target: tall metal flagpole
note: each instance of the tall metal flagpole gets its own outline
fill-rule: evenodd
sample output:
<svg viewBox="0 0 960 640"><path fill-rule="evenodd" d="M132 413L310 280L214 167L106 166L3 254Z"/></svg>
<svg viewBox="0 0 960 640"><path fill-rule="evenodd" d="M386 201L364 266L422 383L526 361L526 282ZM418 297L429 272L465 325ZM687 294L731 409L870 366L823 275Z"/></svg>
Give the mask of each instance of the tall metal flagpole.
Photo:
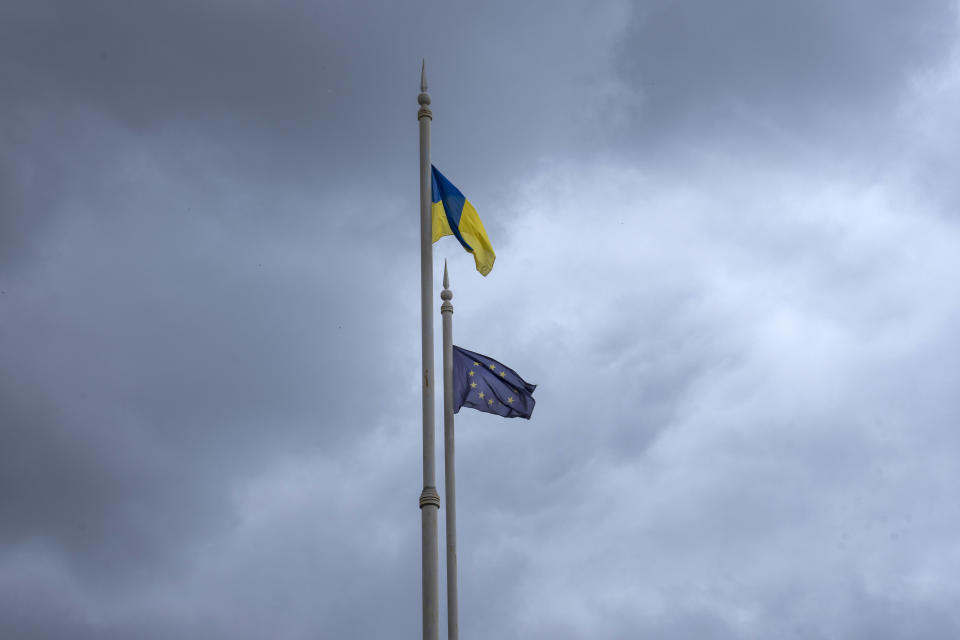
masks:
<svg viewBox="0 0 960 640"><path fill-rule="evenodd" d="M444 266L443 288L441 292L442 335L444 396L445 497L446 519L447 610L448 640L458 640L458 594L457 585L455 464L453 389L452 317L454 308L450 301L453 295L449 288L446 260Z"/></svg>
<svg viewBox="0 0 960 640"><path fill-rule="evenodd" d="M418 118L419 125L420 174L421 290L423 391L422 398L423 424L423 489L419 499L422 523L422 558L423 640L438 640L439 624L438 591L438 546L437 521L440 502L436 487L434 435L435 431L432 272L432 243L430 133L432 113L429 107L431 100L428 94L424 60L421 72Z"/></svg>

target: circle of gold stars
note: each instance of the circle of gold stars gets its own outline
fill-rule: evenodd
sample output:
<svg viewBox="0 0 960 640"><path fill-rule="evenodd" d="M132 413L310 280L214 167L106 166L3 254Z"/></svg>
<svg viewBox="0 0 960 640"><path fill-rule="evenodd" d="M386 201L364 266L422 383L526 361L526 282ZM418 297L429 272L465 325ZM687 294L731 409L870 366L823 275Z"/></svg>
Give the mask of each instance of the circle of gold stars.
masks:
<svg viewBox="0 0 960 640"><path fill-rule="evenodd" d="M495 402L494 398L488 398L484 391L479 391L478 396L480 400L486 399L488 405L492 407ZM512 405L516 399L512 396L509 396L506 401L507 405ZM505 378L506 374L506 370L501 370L498 374L500 378ZM477 388L477 382L471 381L469 386L473 389ZM496 372L495 364L491 364L487 367L492 371ZM475 376L475 371L471 370L467 373L471 378ZM483 365L477 361L473 361L473 365L478 367ZM517 389L513 388L514 392L517 393ZM500 404L505 407L502 402Z"/></svg>

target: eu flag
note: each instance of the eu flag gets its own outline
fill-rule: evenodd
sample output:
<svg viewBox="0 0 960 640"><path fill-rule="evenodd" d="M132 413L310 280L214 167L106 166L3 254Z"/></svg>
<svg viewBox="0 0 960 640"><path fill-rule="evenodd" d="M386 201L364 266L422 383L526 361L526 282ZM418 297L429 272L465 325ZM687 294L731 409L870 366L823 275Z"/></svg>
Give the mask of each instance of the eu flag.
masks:
<svg viewBox="0 0 960 640"><path fill-rule="evenodd" d="M514 370L487 356L453 345L453 393L454 413L464 406L506 417L519 417L530 419L535 405L532 395L537 385L525 382Z"/></svg>
<svg viewBox="0 0 960 640"><path fill-rule="evenodd" d="M473 254L477 270L485 277L492 269L496 256L476 209L452 183L432 165L432 243L447 235L454 235L466 251Z"/></svg>

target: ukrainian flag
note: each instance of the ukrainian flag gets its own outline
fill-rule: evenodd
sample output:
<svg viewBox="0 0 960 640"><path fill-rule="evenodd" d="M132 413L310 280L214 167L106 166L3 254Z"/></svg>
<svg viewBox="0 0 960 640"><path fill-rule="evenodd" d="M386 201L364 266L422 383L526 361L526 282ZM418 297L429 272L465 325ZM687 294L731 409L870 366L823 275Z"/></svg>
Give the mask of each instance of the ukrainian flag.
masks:
<svg viewBox="0 0 960 640"><path fill-rule="evenodd" d="M442 237L453 234L465 249L474 255L477 270L484 276L490 272L496 257L479 216L473 206L454 185L447 180L435 167L431 166L432 170L432 241L435 242Z"/></svg>

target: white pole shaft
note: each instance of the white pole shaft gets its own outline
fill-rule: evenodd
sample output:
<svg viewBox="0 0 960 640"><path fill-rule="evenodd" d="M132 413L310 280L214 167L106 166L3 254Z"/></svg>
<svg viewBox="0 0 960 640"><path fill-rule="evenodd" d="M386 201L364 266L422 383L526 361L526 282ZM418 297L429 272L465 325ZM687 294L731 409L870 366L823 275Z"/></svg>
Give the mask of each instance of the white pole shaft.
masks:
<svg viewBox="0 0 960 640"><path fill-rule="evenodd" d="M438 640L439 626L438 583L438 543L437 520L440 503L436 488L435 458L434 359L433 337L432 258L432 245L430 131L432 113L429 108L430 100L426 87L425 64L421 76L421 92L418 97L419 108L420 191L421 281L422 347L423 489L419 500L422 524L422 570L423 640Z"/></svg>
<svg viewBox="0 0 960 640"><path fill-rule="evenodd" d="M458 640L458 597L457 574L456 530L455 446L454 437L452 325L453 306L451 302L452 293L449 289L449 282L445 263L443 288L441 295L443 366L444 396L444 423L446 538L447 598L448 640Z"/></svg>

